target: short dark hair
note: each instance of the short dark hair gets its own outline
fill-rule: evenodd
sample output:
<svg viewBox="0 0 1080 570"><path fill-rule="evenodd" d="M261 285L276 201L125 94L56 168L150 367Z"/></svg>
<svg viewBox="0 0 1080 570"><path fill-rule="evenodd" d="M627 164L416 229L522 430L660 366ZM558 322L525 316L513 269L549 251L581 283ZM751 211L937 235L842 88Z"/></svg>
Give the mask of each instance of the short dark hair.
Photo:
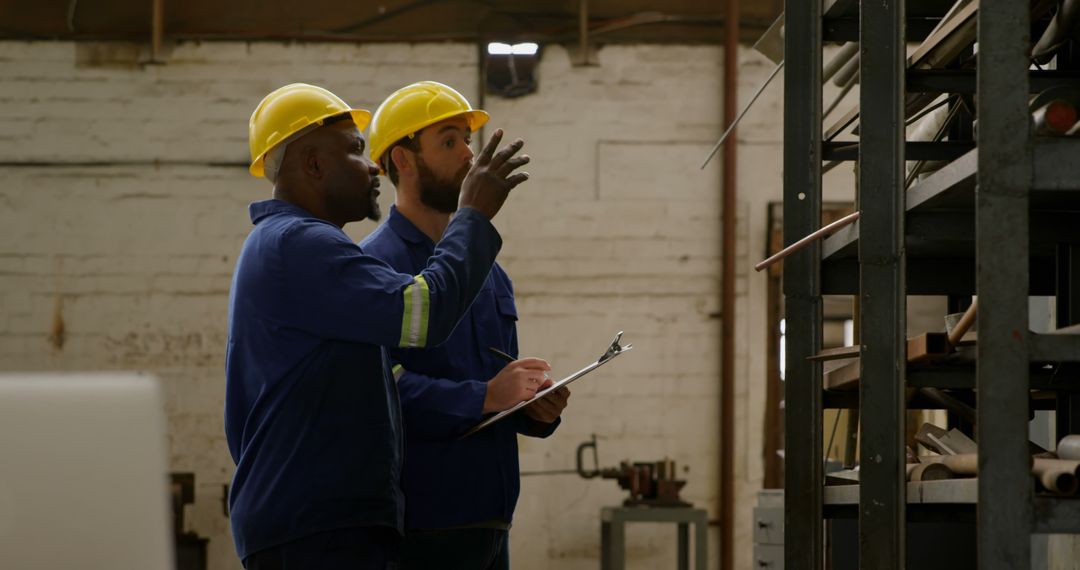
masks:
<svg viewBox="0 0 1080 570"><path fill-rule="evenodd" d="M392 153L395 148L401 146L415 153L420 153L420 135L423 129L411 135L404 137L393 144L385 151L382 158L386 163L385 170L392 183L397 187L399 177L398 170L392 159Z"/></svg>

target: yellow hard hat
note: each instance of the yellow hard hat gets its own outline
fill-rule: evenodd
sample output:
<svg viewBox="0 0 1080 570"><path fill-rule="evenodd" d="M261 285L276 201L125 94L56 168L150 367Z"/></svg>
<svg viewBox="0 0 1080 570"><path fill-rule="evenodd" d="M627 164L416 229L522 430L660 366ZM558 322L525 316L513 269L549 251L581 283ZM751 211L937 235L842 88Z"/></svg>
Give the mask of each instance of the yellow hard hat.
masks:
<svg viewBox="0 0 1080 570"><path fill-rule="evenodd" d="M249 171L253 176L260 177L264 176L264 160L267 152L286 138L313 124L321 124L325 119L346 113L350 114L358 129L362 131L370 122L371 112L361 109L353 109L333 93L321 87L302 83L294 83L282 87L265 96L252 114L249 123L249 142L251 157Z"/></svg>
<svg viewBox="0 0 1080 570"><path fill-rule="evenodd" d="M466 119L470 130L474 132L488 121L489 115L481 110L474 110L466 98L453 88L441 83L430 81L422 81L399 89L389 96L377 109L372 120L369 138L372 160L382 168L381 157L394 143L407 136L411 136L423 128L446 119L462 116Z"/></svg>

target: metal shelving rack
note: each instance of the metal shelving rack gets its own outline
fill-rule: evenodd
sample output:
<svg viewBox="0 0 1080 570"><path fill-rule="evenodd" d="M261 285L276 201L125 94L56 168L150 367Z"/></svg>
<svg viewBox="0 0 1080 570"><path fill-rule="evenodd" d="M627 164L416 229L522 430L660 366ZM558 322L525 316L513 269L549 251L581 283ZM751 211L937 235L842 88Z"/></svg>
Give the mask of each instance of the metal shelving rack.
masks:
<svg viewBox="0 0 1080 570"><path fill-rule="evenodd" d="M866 2L851 0L785 1L784 240L787 245L819 228L821 221L823 160L858 158L859 223L786 259L784 273L785 317L790 324L786 335L785 428L785 568L822 569L824 564L824 521L832 507L857 503L850 489L824 491L822 409L857 405L861 411L861 482L857 490L860 566L877 570L904 570L907 513L925 503L976 509L978 567L988 569L1030 568L1032 533L1080 533L1080 500L1036 496L1029 471L1028 429L1030 388L1057 389L1058 435L1080 432L1079 374L1049 375L1037 363L1080 362L1080 335L1033 335L1028 328L1029 295L1056 295L1059 326L1080 323L1080 156L1080 138L1046 139L1032 135L1029 94L1066 79L1076 84L1076 74L1030 71L1030 3L1016 0L979 0L977 71L906 69L905 38L925 36L954 2L941 0ZM960 485L958 493L904 482L905 387L976 388L980 477ZM979 294L978 345L973 364L908 372L906 357L906 298L908 294L968 295ZM859 294L862 379L857 399L824 393L821 364L806 361L822 347L822 294ZM857 148L822 141L822 44L836 40L860 41L860 140ZM923 145L905 142L905 95L914 91L974 93L979 118L975 144ZM956 160L905 191L905 160L930 153Z"/></svg>

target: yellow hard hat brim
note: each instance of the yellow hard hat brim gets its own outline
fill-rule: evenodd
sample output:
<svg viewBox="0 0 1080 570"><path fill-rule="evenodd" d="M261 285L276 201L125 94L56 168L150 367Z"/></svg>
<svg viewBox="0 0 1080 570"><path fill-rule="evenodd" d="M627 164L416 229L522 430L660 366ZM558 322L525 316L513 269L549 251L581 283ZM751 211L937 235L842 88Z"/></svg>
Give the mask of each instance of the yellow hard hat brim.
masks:
<svg viewBox="0 0 1080 570"><path fill-rule="evenodd" d="M359 131L363 132L371 122L372 112L362 109L350 109L347 111L351 116L352 120ZM274 147L269 148L253 161L249 167L249 173L256 177L264 177L264 165L266 154L270 152ZM332 113L314 120L311 124L321 124L328 118L339 116L344 113Z"/></svg>

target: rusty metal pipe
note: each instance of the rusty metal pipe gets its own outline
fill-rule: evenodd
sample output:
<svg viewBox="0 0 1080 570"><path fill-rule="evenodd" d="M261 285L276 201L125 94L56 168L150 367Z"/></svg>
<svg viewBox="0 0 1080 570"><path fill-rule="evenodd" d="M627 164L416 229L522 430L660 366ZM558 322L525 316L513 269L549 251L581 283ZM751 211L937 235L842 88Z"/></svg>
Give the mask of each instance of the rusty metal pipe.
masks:
<svg viewBox="0 0 1080 570"><path fill-rule="evenodd" d="M977 315L977 299L968 308L954 327L948 334L948 342L950 350L956 347L974 323Z"/></svg>
<svg viewBox="0 0 1080 570"><path fill-rule="evenodd" d="M579 0L579 60L578 64L584 66L589 64L589 56L588 52L589 38L589 19L588 0Z"/></svg>
<svg viewBox="0 0 1080 570"><path fill-rule="evenodd" d="M735 251L737 187L737 135L733 133L733 141L723 149L722 182L723 201L722 210L721 343L721 403L720 538L720 570L734 570L735 494L734 462L735 458L734 384L735 380L735 280L736 276ZM739 14L737 0L727 0L725 10L723 89L723 113L725 125L733 128L737 120Z"/></svg>
<svg viewBox="0 0 1080 570"><path fill-rule="evenodd" d="M151 62L157 63L162 61L162 50L164 30L164 0L152 0L151 44Z"/></svg>
<svg viewBox="0 0 1080 570"><path fill-rule="evenodd" d="M859 219L860 212L854 212L819 229L778 252L772 256L760 262L754 266L755 271L761 271L767 268L793 253L805 247L817 239L825 237L853 223Z"/></svg>

